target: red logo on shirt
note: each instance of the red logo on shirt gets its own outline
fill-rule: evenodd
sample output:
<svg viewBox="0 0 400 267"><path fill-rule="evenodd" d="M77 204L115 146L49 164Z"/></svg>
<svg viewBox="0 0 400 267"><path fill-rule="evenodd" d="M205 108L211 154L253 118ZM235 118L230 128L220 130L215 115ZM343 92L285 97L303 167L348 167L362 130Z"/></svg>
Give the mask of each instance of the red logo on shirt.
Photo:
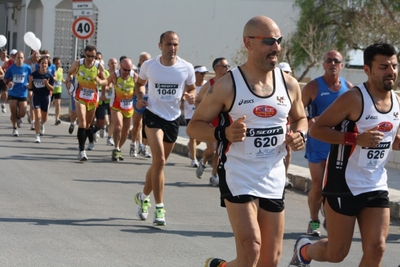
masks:
<svg viewBox="0 0 400 267"><path fill-rule="evenodd" d="M267 118L275 116L277 114L277 110L273 107L271 106L262 105L255 107L253 110L253 114L254 114L258 117Z"/></svg>
<svg viewBox="0 0 400 267"><path fill-rule="evenodd" d="M390 122L381 122L380 124L379 122L378 129L376 130L383 132L388 132L392 130L393 128L393 124Z"/></svg>

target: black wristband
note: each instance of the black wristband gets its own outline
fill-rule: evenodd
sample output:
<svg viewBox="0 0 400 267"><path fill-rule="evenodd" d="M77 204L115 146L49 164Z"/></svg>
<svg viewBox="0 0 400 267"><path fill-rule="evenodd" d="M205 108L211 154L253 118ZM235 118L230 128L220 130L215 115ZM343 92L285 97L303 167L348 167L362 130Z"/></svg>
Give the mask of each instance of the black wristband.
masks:
<svg viewBox="0 0 400 267"><path fill-rule="evenodd" d="M215 139L218 141L226 142L229 140L226 138L225 131L226 127L222 126L218 126L215 128L214 135Z"/></svg>

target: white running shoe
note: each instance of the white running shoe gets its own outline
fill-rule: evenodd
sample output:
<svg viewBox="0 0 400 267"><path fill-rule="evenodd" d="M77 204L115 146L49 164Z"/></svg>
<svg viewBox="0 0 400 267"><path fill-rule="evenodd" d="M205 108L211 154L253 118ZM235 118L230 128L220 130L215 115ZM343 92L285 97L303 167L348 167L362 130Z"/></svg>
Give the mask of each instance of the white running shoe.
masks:
<svg viewBox="0 0 400 267"><path fill-rule="evenodd" d="M84 150L82 151L80 151L77 157L78 160L81 161L87 161L88 159L87 154L86 156L86 151Z"/></svg>
<svg viewBox="0 0 400 267"><path fill-rule="evenodd" d="M300 249L304 246L311 244L311 241L307 238L303 237L299 237L301 238L298 238L294 246L293 256L291 261L288 266L289 267L306 267L310 266L310 261L305 261L301 256Z"/></svg>
<svg viewBox="0 0 400 267"><path fill-rule="evenodd" d="M44 124L41 124L40 127L40 132L39 130L40 134L41 135L43 136L45 132L45 128Z"/></svg>
<svg viewBox="0 0 400 267"><path fill-rule="evenodd" d="M17 129L13 129L12 135L18 137L19 135L18 130Z"/></svg>
<svg viewBox="0 0 400 267"><path fill-rule="evenodd" d="M112 137L108 137L107 140L107 145L112 146L114 146L114 144L115 146L114 141Z"/></svg>
<svg viewBox="0 0 400 267"><path fill-rule="evenodd" d="M36 135L35 139L35 143L41 143L40 134L38 135Z"/></svg>
<svg viewBox="0 0 400 267"><path fill-rule="evenodd" d="M196 160L198 159L194 159L192 160L191 161L191 167L193 168L197 168L199 164L200 163Z"/></svg>
<svg viewBox="0 0 400 267"><path fill-rule="evenodd" d="M135 202L138 206L137 209L137 217L142 220L146 220L148 216L148 208L151 207L150 198L148 197L144 199L141 198L142 192L138 192L134 197Z"/></svg>
<svg viewBox="0 0 400 267"><path fill-rule="evenodd" d="M143 145L141 149L139 150L139 154L143 155L142 156L146 158L150 158L152 157L150 153L149 152L149 146Z"/></svg>
<svg viewBox="0 0 400 267"><path fill-rule="evenodd" d="M219 185L219 179L217 175L212 175L209 179L209 183L211 186L218 187Z"/></svg>
<svg viewBox="0 0 400 267"><path fill-rule="evenodd" d="M5 104L1 104L1 107L2 113L6 113L6 109Z"/></svg>
<svg viewBox="0 0 400 267"><path fill-rule="evenodd" d="M154 217L153 224L155 226L164 226L166 225L165 216L166 211L165 211L164 207L156 207L156 209L154 213Z"/></svg>
<svg viewBox="0 0 400 267"><path fill-rule="evenodd" d="M89 143L89 144L86 149L87 150L91 150L89 151L94 150L94 143Z"/></svg>
<svg viewBox="0 0 400 267"><path fill-rule="evenodd" d="M17 121L17 127L20 128L22 127L22 120L20 117Z"/></svg>
<svg viewBox="0 0 400 267"><path fill-rule="evenodd" d="M197 178L201 179L203 177L204 171L206 167L207 166L203 164L203 160L201 159L198 166L196 170L196 174Z"/></svg>
<svg viewBox="0 0 400 267"><path fill-rule="evenodd" d="M136 143L135 145L135 143L131 143L130 145L130 149L129 154L131 157L137 157Z"/></svg>
<svg viewBox="0 0 400 267"><path fill-rule="evenodd" d="M103 128L99 130L99 132L100 138L104 138L106 133L105 132L105 128Z"/></svg>

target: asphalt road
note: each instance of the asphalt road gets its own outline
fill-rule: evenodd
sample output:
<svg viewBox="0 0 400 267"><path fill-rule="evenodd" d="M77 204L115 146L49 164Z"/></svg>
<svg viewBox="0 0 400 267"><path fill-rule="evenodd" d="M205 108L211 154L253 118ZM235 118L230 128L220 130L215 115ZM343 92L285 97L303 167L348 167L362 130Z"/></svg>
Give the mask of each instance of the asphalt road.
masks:
<svg viewBox="0 0 400 267"><path fill-rule="evenodd" d="M142 157L134 158L128 157L128 144L122 148L126 161L116 163L110 161L112 148L105 145L106 139L100 139L94 150L88 152L89 162L82 163L75 160L78 153L76 136L67 134L68 124L53 126L54 118L50 116L41 144L34 144L34 132L30 130L25 118L19 137L12 137L9 113L0 113L0 266L80 266L84 267L117 266L203 266L206 258L214 256L230 260L235 257L234 239L225 210L219 206L219 189L208 186L209 168L201 181L195 177L195 169L189 167L189 158L175 154L171 155L165 168L166 181L165 200L167 227L152 227L152 213L145 222L136 219L133 195L142 189L145 174L151 161ZM286 196L286 222L283 253L279 266L286 266L291 259L294 241L305 232L308 220L307 196L298 190L288 190ZM400 262L400 225L393 220L390 230L383 266L398 266ZM359 233L357 227L349 256L343 263L334 264L312 262L312 266L358 266L362 253ZM154 202L152 198L153 207L149 211L154 212Z"/></svg>

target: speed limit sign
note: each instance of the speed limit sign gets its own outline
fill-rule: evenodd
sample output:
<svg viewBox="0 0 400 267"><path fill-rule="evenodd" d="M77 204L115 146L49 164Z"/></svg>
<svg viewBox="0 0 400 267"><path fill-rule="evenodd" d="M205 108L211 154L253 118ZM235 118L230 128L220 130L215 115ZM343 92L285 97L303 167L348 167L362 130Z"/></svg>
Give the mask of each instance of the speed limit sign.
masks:
<svg viewBox="0 0 400 267"><path fill-rule="evenodd" d="M75 19L72 25L72 29L74 36L75 36L80 39L88 39L93 36L95 30L95 26L93 22L90 18L86 17L80 17Z"/></svg>

